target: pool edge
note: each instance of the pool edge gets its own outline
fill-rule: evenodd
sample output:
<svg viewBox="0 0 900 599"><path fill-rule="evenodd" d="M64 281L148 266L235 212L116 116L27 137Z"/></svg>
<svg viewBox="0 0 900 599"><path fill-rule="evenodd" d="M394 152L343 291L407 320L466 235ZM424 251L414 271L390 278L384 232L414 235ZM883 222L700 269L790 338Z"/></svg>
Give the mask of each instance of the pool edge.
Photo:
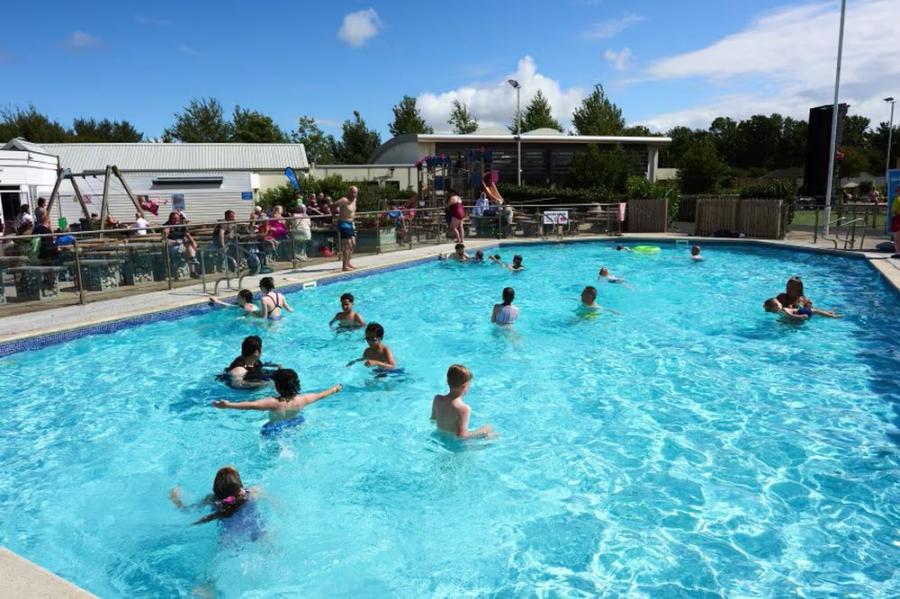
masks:
<svg viewBox="0 0 900 599"><path fill-rule="evenodd" d="M25 599L97 599L96 596L48 570L4 547L0 546L0 578L3 582L3 592L9 597L15 597Z"/></svg>

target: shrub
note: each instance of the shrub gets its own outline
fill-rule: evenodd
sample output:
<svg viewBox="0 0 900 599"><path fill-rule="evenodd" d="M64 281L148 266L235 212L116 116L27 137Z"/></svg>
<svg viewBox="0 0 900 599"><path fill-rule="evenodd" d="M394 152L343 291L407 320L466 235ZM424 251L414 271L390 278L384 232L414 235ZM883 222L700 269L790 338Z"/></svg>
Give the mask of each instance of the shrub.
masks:
<svg viewBox="0 0 900 599"><path fill-rule="evenodd" d="M631 162L627 153L619 146L601 150L597 145L593 144L588 146L584 151L577 154L572 161L569 168L566 181L572 188L594 188L603 187L616 192L625 192L627 179L631 171Z"/></svg>
<svg viewBox="0 0 900 599"><path fill-rule="evenodd" d="M556 188L528 185L517 186L513 185L504 185L500 191L506 201L525 202L544 199L549 203L568 204L583 203L608 202L612 201L612 194L604 187L595 187L582 189Z"/></svg>

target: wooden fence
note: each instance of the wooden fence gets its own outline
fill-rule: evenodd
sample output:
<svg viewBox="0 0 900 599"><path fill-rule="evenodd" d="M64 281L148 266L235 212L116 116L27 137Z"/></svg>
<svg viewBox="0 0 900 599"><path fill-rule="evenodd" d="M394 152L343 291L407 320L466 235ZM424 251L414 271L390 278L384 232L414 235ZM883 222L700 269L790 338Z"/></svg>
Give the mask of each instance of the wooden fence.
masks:
<svg viewBox="0 0 900 599"><path fill-rule="evenodd" d="M763 199L705 198L697 199L694 234L700 236L711 236L720 231L740 232L748 237L778 239L784 237L784 204L782 200L772 199Z"/></svg>
<svg viewBox="0 0 900 599"><path fill-rule="evenodd" d="M657 199L632 199L627 201L627 215L626 220L628 232L667 232L667 201L664 197Z"/></svg>

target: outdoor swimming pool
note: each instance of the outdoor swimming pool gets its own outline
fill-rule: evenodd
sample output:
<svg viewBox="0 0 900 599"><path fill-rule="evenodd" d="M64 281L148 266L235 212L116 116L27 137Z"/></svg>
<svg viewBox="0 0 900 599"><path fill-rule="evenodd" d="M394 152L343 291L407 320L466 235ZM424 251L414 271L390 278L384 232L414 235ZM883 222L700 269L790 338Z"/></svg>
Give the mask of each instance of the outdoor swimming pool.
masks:
<svg viewBox="0 0 900 599"><path fill-rule="evenodd" d="M270 329L237 319L230 309L138 327L0 358L0 514L0 543L101 596L184 596L201 587L227 596L588 596L600 593L656 596L842 594L885 598L900 589L900 415L899 298L864 261L754 247L704 247L705 263L692 264L685 248L666 245L657 257L616 252L607 242L500 249L505 258L523 252L527 271L513 274L498 267L431 263L289 295L296 312ZM212 399L248 397L213 381L249 333L263 336L264 358L298 369L305 391L343 383L346 390L307 409L304 426L271 442L259 437L263 414L211 409ZM265 489L259 505L267 535L256 543L220 535L218 525L190 526L203 512L181 513L168 502L168 490L179 483L187 500L208 494L217 468L234 463L246 484ZM445 390L445 369L455 361L469 365L475 376L468 398L475 425L493 423L499 439L459 444L438 439L429 420L432 395ZM356 294L357 308L367 320L380 322L406 376L375 380L360 366L343 366L364 350L363 333L335 334L326 327L344 290ZM789 325L762 311L761 304L798 273L818 306L840 308L849 318ZM522 314L513 334L489 324L490 310L505 286L514 286ZM600 303L622 313L584 321L574 314L582 287L597 284ZM631 288L596 282L600 265L629 280Z"/></svg>

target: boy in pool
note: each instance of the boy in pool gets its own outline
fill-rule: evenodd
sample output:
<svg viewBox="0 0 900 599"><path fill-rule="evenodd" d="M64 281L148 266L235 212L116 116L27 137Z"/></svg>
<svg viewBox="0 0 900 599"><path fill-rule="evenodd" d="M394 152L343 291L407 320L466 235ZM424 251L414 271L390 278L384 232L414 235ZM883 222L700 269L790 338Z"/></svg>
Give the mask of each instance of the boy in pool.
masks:
<svg viewBox="0 0 900 599"><path fill-rule="evenodd" d="M350 361L346 366L350 366L358 362L363 361L366 367L373 367L388 370L393 370L397 368L396 361L390 348L382 342L384 335L384 329L380 324L373 322L366 327L365 334L365 339L368 346L361 358Z"/></svg>
<svg viewBox="0 0 900 599"><path fill-rule="evenodd" d="M691 249L691 259L696 262L704 260L704 258L701 254L701 248L697 245L693 245Z"/></svg>
<svg viewBox="0 0 900 599"><path fill-rule="evenodd" d="M622 284L626 283L625 279L614 276L609 273L608 269L605 266L600 269L599 273L599 277L606 280L608 283Z"/></svg>
<svg viewBox="0 0 900 599"><path fill-rule="evenodd" d="M584 315L593 314L599 314L604 308L600 305L596 303L598 293L596 288L592 286L588 286L583 289L580 296L581 303L579 309ZM620 313L612 309L607 308L606 310L615 314L619 315Z"/></svg>
<svg viewBox="0 0 900 599"><path fill-rule="evenodd" d="M339 328L345 329L362 327L366 324L360 314L353 309L354 301L354 296L349 293L345 293L340 296L341 306L342 310L336 314L329 323L330 326L337 322Z"/></svg>
<svg viewBox="0 0 900 599"><path fill-rule="evenodd" d="M458 363L450 366L447 372L447 381L450 391L445 395L437 395L433 398L431 419L435 421L438 430L447 433L452 434L461 439L488 438L495 436L493 429L489 424L470 431L468 430L471 408L462 401L469 389L470 383L473 377L468 368Z"/></svg>
<svg viewBox="0 0 900 599"><path fill-rule="evenodd" d="M814 308L811 301L803 298L801 308L796 308L784 305L776 298L769 298L764 303L764 311L771 313L776 313L787 318L797 320L805 320L810 319L812 315L819 315L832 318L842 318L842 316L832 311L827 311Z"/></svg>
<svg viewBox="0 0 900 599"><path fill-rule="evenodd" d="M471 261L474 263L482 263L485 261L484 258L484 254L482 250L477 250L474 256Z"/></svg>
<svg viewBox="0 0 900 599"><path fill-rule="evenodd" d="M470 260L469 256L465 251L465 245L462 243L457 243L454 248L454 253L448 255L440 254L439 256L439 260L456 261L461 262L465 262Z"/></svg>
<svg viewBox="0 0 900 599"><path fill-rule="evenodd" d="M237 303L233 304L223 301L216 297L210 297L209 300L210 305L219 305L229 307L236 307L241 310L243 316L261 316L259 309L253 302L253 293L247 289L241 289L237 295Z"/></svg>
<svg viewBox="0 0 900 599"><path fill-rule="evenodd" d="M624 251L629 252L633 251L628 247L623 245L617 245L616 248L617 251Z"/></svg>
<svg viewBox="0 0 900 599"><path fill-rule="evenodd" d="M291 369L279 369L272 375L278 397L268 397L252 401L242 402L231 402L223 400L214 401L212 405L217 408L226 409L269 411L270 424L297 419L304 407L343 390L339 383L326 390L314 393L300 394L300 382L297 373Z"/></svg>
<svg viewBox="0 0 900 599"><path fill-rule="evenodd" d="M269 381L267 374L264 370L264 366L270 366L277 367L277 365L264 364L260 360L262 348L262 342L259 336L253 335L245 338L242 343L240 356L234 359L225 370L225 383L234 388L254 388L266 385Z"/></svg>

